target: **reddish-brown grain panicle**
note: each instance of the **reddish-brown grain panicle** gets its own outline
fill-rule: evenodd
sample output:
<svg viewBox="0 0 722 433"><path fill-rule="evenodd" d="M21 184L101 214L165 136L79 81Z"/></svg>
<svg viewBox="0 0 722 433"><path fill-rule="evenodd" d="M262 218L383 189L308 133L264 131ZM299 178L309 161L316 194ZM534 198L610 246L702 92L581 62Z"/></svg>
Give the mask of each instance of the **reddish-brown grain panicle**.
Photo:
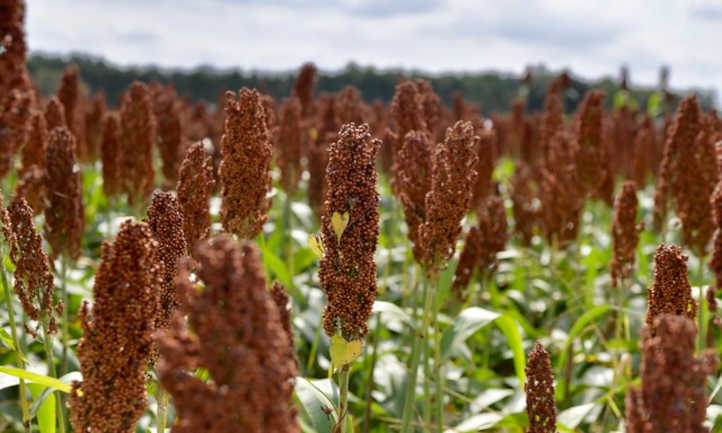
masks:
<svg viewBox="0 0 722 433"><path fill-rule="evenodd" d="M367 124L357 126L353 123L342 126L337 141L331 144L326 175L327 189L324 215L322 219L322 236L325 253L320 263L319 275L322 287L327 297L327 304L324 313L324 328L329 337L340 333L348 342L362 338L367 334L367 322L376 296L376 266L373 256L377 246L379 217L378 209L379 199L376 189L376 156L380 147L380 140L372 139ZM334 214L348 215L348 224L338 238L332 222Z"/></svg>
<svg viewBox="0 0 722 433"><path fill-rule="evenodd" d="M3 99L12 89L21 88L25 89L27 82L26 76L27 72L25 66L27 58L27 49L24 26L25 16L25 2L21 0L6 0L0 8L0 104L4 103Z"/></svg>
<svg viewBox="0 0 722 433"><path fill-rule="evenodd" d="M397 85L393 99L391 103L390 115L395 121L398 128L397 133L400 140L403 140L406 134L411 131L428 131L428 127L425 118L424 107L421 95L417 86L412 81L403 81Z"/></svg>
<svg viewBox="0 0 722 433"><path fill-rule="evenodd" d="M717 229L715 233L713 246L712 257L709 263L709 267L715 275L716 284L715 285L717 289L722 289L722 181L717 183L717 184L710 199L714 219Z"/></svg>
<svg viewBox="0 0 722 433"><path fill-rule="evenodd" d="M678 246L661 244L657 249L654 259L655 266L652 286L648 288L648 308L645 321L647 325L652 325L656 317L665 314L673 314L686 317L694 321L697 310L697 303L692 297L690 284L687 271L687 257L682 254Z"/></svg>
<svg viewBox="0 0 722 433"><path fill-rule="evenodd" d="M27 142L30 130L29 127L29 122L32 111L33 98L30 92L24 91L18 89L14 89L5 97L0 97L5 102L5 106L0 106L0 179L4 178L13 168L15 155Z"/></svg>
<svg viewBox="0 0 722 433"><path fill-rule="evenodd" d="M162 171L165 178L168 182L175 183L179 164L180 164L183 150L183 135L181 117L176 94L175 89L168 87L163 87L154 93L153 103L154 111L157 122L157 143L162 162Z"/></svg>
<svg viewBox="0 0 722 433"><path fill-rule="evenodd" d="M42 213L45 209L45 171L37 166L34 165L18 179L18 183L13 194L13 198L24 198L32 209L35 215Z"/></svg>
<svg viewBox="0 0 722 433"><path fill-rule="evenodd" d="M306 63L301 68L297 77L294 89L294 94L299 100L301 104L303 117L310 115L311 103L317 79L317 70L314 64L310 63Z"/></svg>
<svg viewBox="0 0 722 433"><path fill-rule="evenodd" d="M644 410L652 432L709 432L708 428L704 426L707 398L705 394L707 375L715 372L717 360L713 352L705 352L699 357L694 357L696 328L693 321L688 318L670 314L657 316L646 328L643 333L642 363L640 369L642 381L642 399L644 403Z"/></svg>
<svg viewBox="0 0 722 433"><path fill-rule="evenodd" d="M77 155L79 159L84 161L88 160L88 151L86 147L84 119L81 103L79 70L78 66L73 64L66 67L61 78L58 93L58 98L64 108L66 125L71 132L75 137L77 149Z"/></svg>
<svg viewBox="0 0 722 433"><path fill-rule="evenodd" d="M563 129L563 106L561 96L562 87L560 78L558 78L553 80L548 89L544 103L544 109L541 121L540 136L541 148L544 161L548 161L553 139Z"/></svg>
<svg viewBox="0 0 722 433"><path fill-rule="evenodd" d="M81 177L77 167L75 149L75 141L71 132L65 127L54 128L50 133L46 155L45 189L47 193L48 205L45 210L45 236L52 249L52 256L56 258L62 254L67 254L75 260L79 255L85 222Z"/></svg>
<svg viewBox="0 0 722 433"><path fill-rule="evenodd" d="M471 227L465 236L463 249L460 254L458 264L455 271L454 279L452 285L452 289L460 300L466 300L466 289L481 258L481 234L478 227Z"/></svg>
<svg viewBox="0 0 722 433"><path fill-rule="evenodd" d="M549 355L541 344L537 342L529 355L525 370L527 379L524 385L526 396L526 407L529 423L528 433L556 433L556 410L554 398L554 379Z"/></svg>
<svg viewBox="0 0 722 433"><path fill-rule="evenodd" d="M503 198L496 195L487 198L481 205L478 210L478 223L481 234L481 253L479 263L481 271L487 273L493 272L497 263L497 254L505 249L506 242L508 237L507 228L506 210Z"/></svg>
<svg viewBox="0 0 722 433"><path fill-rule="evenodd" d="M153 148L156 136L156 121L154 117L152 103L148 87L143 83L136 81L131 84L123 98L120 109L121 141L120 166L122 171L121 178L123 192L127 194L129 203L134 206L143 204L154 188Z"/></svg>
<svg viewBox="0 0 722 433"><path fill-rule="evenodd" d="M602 138L602 120L604 93L600 91L589 91L585 96L580 107L575 126L574 152L579 184L584 193L591 194L601 186L605 175L604 171L605 167L599 162L606 160L606 154Z"/></svg>
<svg viewBox="0 0 722 433"><path fill-rule="evenodd" d="M315 138L311 143L308 153L308 168L310 176L307 190L308 202L318 215L323 212L323 204L326 188L325 178L326 168L328 161L328 147L331 142L335 141L337 132L340 126L337 121L336 103L334 97L330 95L325 94L320 97L318 102L319 108L319 126L315 133Z"/></svg>
<svg viewBox="0 0 722 433"><path fill-rule="evenodd" d="M205 150L202 142L197 142L189 148L179 169L177 187L176 185L178 203L183 216L183 231L190 254L197 242L210 236L211 218L209 207L209 201L214 189L215 183L213 173L213 163L210 154Z"/></svg>
<svg viewBox="0 0 722 433"><path fill-rule="evenodd" d="M418 79L414 82L417 88L426 126L431 133L434 134L440 129L443 116L443 107L440 98L433 90L430 82L422 79Z"/></svg>
<svg viewBox="0 0 722 433"><path fill-rule="evenodd" d="M274 302L278 308L280 320L288 338L288 343L291 350L295 355L294 336L291 319L290 298L283 285L275 281L271 289L271 295Z"/></svg>
<svg viewBox="0 0 722 433"><path fill-rule="evenodd" d="M476 166L478 159L476 148L479 138L475 135L471 122L458 121L451 127L447 129L445 140L436 147L431 156L432 165L431 178L431 187L425 198L426 219L419 229L419 242L423 256L421 263L427 273L433 275L439 272L445 262L453 255L457 238L461 230L461 220L470 211L473 191L477 178Z"/></svg>
<svg viewBox="0 0 722 433"><path fill-rule="evenodd" d="M220 219L225 230L244 239L252 239L259 233L268 217L267 213L270 206L270 201L267 196L271 186L270 164L271 158L271 148L265 121L264 109L260 102L260 96L257 91L244 88L239 91L238 97L231 91L226 93L226 118L224 132L221 142L221 160L219 171L221 190L221 202Z"/></svg>
<svg viewBox="0 0 722 433"><path fill-rule="evenodd" d="M106 117L103 123L103 135L100 149L102 166L103 188L104 194L109 198L117 196L121 191L122 176L121 173L121 132L119 115L114 112L110 112Z"/></svg>
<svg viewBox="0 0 722 433"><path fill-rule="evenodd" d="M103 137L103 124L107 109L104 92L97 92L92 97L84 114L85 130L87 157L88 162L97 160L100 150Z"/></svg>
<svg viewBox="0 0 722 433"><path fill-rule="evenodd" d="M432 172L431 154L433 150L428 133L423 131L410 131L405 135L401 148L397 150L393 166L393 171L395 178L395 191L404 210L404 214L408 229L408 237L414 245L413 250L414 256L420 263L423 259L423 250L419 237L419 229L426 219L426 195L431 190Z"/></svg>
<svg viewBox="0 0 722 433"><path fill-rule="evenodd" d="M336 97L337 121L342 124L351 123L360 124L364 122L364 106L360 91L355 86L346 86L340 91Z"/></svg>
<svg viewBox="0 0 722 433"><path fill-rule="evenodd" d="M178 281L178 291L185 291L187 301L181 304L181 313L174 316L171 327L158 333L157 338L161 355L157 368L161 384L170 393L177 416L172 433L192 433L201 432L233 433L238 432L261 433L269 432L296 433L300 431L293 402L293 381L297 373L295 357L283 324L282 314L267 289L257 249L250 243L239 245L230 235L224 234L198 245L195 255L199 263L197 275L204 288L197 290L197 282L188 281L188 269L181 272ZM212 380L206 382L193 375L198 367L206 368ZM184 324L183 314L188 316L189 327Z"/></svg>
<svg viewBox="0 0 722 433"><path fill-rule="evenodd" d="M648 423L644 406L644 402L642 396L642 392L640 388L630 387L627 393L625 401L625 414L624 425L626 433L652 433L650 424Z"/></svg>
<svg viewBox="0 0 722 433"><path fill-rule="evenodd" d="M48 135L45 119L42 112L35 110L30 114L28 139L22 150L22 166L19 171L20 176L31 170L33 166L44 169L45 165L45 153L47 145Z"/></svg>
<svg viewBox="0 0 722 433"><path fill-rule="evenodd" d="M655 152L656 150L656 145L654 125L650 116L645 116L636 132L634 140L634 147L631 174L631 178L640 186L644 186L647 176L654 171L653 167L656 162Z"/></svg>
<svg viewBox="0 0 722 433"><path fill-rule="evenodd" d="M298 98L293 97L286 100L282 103L280 113L281 119L277 144L278 157L277 161L281 174L281 178L280 182L284 189L290 194L295 192L302 173L301 159L304 140L308 135L301 123L302 108Z"/></svg>
<svg viewBox="0 0 722 433"><path fill-rule="evenodd" d="M14 289L28 317L41 323L48 328L49 332L56 332L55 314L58 310L56 302L53 298L54 288L50 264L47 254L42 249L42 238L36 231L33 221L33 211L21 196L13 200L7 211L11 225L11 229L14 235L10 244L10 257L15 266L14 277Z"/></svg>
<svg viewBox="0 0 722 433"><path fill-rule="evenodd" d="M512 208L514 220L514 230L521 238L525 245L530 245L534 231L539 215L538 203L539 187L533 169L525 163L520 162L511 179L511 192Z"/></svg>
<svg viewBox="0 0 722 433"><path fill-rule="evenodd" d="M159 246L147 224L128 220L123 223L114 241L103 243L100 265L95 275L92 311L85 302L81 309L83 336L77 348L83 381L74 381L69 399L71 420L76 432L107 432L130 433L136 430L135 424L146 408L146 370L153 344L152 335L158 312L159 288L162 281L162 264L156 253Z"/></svg>
<svg viewBox="0 0 722 433"><path fill-rule="evenodd" d="M175 196L170 192L154 191L151 204L147 212L147 222L159 247L157 253L163 265L162 283L160 287L160 308L156 322L156 328L167 327L171 316L179 304L175 291L175 279L178 273L179 264L182 258L187 255L187 246L183 231L184 219Z"/></svg>
<svg viewBox="0 0 722 433"><path fill-rule="evenodd" d="M478 132L480 139L477 146L478 161L477 168L477 180L474 186L474 193L472 201L472 208L478 208L482 201L491 194L492 178L496 156L497 137L496 132L492 129L484 129Z"/></svg>
<svg viewBox="0 0 722 433"><path fill-rule="evenodd" d="M616 199L614 209L614 217L611 228L613 245L612 258L610 264L610 268L613 286L617 288L623 280L631 275L634 267L636 250L639 239L639 233L642 229L642 226L636 223L636 219L638 203L636 185L633 181L627 181L623 185L621 190Z"/></svg>
<svg viewBox="0 0 722 433"><path fill-rule="evenodd" d="M563 131L555 136L550 145L546 165L542 168L541 191L540 197L542 202L541 213L543 225L543 230L548 242L562 248L566 246L577 237L580 216L583 205L583 197L580 193L576 179L576 168L571 150L571 143L572 137L567 133Z"/></svg>
<svg viewBox="0 0 722 433"><path fill-rule="evenodd" d="M46 103L44 114L47 129L50 131L57 127L67 127L65 109L58 97L54 96Z"/></svg>

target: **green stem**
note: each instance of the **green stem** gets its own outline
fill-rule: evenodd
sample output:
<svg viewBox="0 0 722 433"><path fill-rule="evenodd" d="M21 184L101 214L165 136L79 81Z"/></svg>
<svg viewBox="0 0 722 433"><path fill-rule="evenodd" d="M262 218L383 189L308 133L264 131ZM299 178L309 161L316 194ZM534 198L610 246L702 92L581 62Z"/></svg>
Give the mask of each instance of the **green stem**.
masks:
<svg viewBox="0 0 722 433"><path fill-rule="evenodd" d="M368 433L370 431L371 417L371 409L373 398L372 394L374 389L374 373L377 361L377 353L378 343L380 339L381 321L381 313L379 312L376 318L373 343L372 346L372 357L367 380L366 397L366 404L364 418L364 433Z"/></svg>
<svg viewBox="0 0 722 433"><path fill-rule="evenodd" d="M2 262L3 256L0 255L0 271L8 313L11 331L11 335L16 354L17 365L21 369L25 368L24 358L17 334L16 325L10 291L4 266ZM19 403L21 408L25 432L30 433L30 419L29 410L26 392L25 379L19 378Z"/></svg>
<svg viewBox="0 0 722 433"><path fill-rule="evenodd" d="M312 345L307 362L307 370L311 371L312 368L315 361L316 355L317 350L321 335L321 331L323 327L323 320L321 317L319 324L315 333L314 338Z"/></svg>
<svg viewBox="0 0 722 433"><path fill-rule="evenodd" d="M159 382L158 387L158 397L157 429L157 433L164 433L166 428L167 414L168 407L169 397L168 393L163 389Z"/></svg>
<svg viewBox="0 0 722 433"><path fill-rule="evenodd" d="M409 366L405 401L402 418L401 433L409 433L411 426L411 416L415 409L415 392L417 380L417 376L421 352L420 348L423 343L424 336L429 327L431 307L432 305L432 292L429 288L426 278L423 278L423 288L424 308L421 328L415 330L412 348L412 353Z"/></svg>
<svg viewBox="0 0 722 433"><path fill-rule="evenodd" d="M48 328L47 318L41 318L44 336L44 348L46 353L46 357L49 375L54 378L58 378L57 372L56 370L51 337ZM60 433L65 433L65 418L63 405L61 396L59 395L56 399L56 405L57 419Z"/></svg>
<svg viewBox="0 0 722 433"><path fill-rule="evenodd" d="M434 292L433 311L433 316L432 320L434 333L434 363L435 369L434 373L436 378L436 421L438 433L443 433L444 429L444 414L443 409L445 380L443 372L443 367L441 357L441 338L438 320L438 314L440 309L441 299L441 294L438 288L438 276L433 276L433 283L432 292Z"/></svg>
<svg viewBox="0 0 722 433"><path fill-rule="evenodd" d="M60 258L61 264L61 286L60 286L63 305L62 314L62 334L61 338L62 344L62 354L60 370L62 376L67 373L67 360L69 328L69 310L70 308L69 297L67 289L67 269L68 257L66 253L63 253Z"/></svg>
<svg viewBox="0 0 722 433"><path fill-rule="evenodd" d="M340 394L339 398L338 419L336 425L333 430L334 433L347 433L347 424L348 400L349 368L348 364L342 367L339 373L339 384Z"/></svg>
<svg viewBox="0 0 722 433"><path fill-rule="evenodd" d="M429 344L422 340L423 349L422 347L422 361L424 373L424 394L422 410L424 428L424 432L432 424L432 401L434 396L431 391L431 382L432 372L431 357L429 351Z"/></svg>

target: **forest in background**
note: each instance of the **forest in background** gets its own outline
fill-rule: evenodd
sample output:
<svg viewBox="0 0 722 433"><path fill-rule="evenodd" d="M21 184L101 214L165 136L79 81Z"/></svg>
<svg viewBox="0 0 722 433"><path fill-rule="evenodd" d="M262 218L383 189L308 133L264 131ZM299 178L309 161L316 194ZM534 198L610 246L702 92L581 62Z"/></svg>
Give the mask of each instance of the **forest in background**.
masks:
<svg viewBox="0 0 722 433"><path fill-rule="evenodd" d="M68 64L78 64L84 84L91 91L103 90L111 104L115 105L123 91L135 80L147 82L155 81L172 84L183 97L215 104L224 90L236 90L243 87L256 88L278 99L291 95L297 70L278 72L232 69L220 69L209 66L200 66L191 69L165 68L154 66L137 66L123 67L98 57L77 53L66 56L44 53L33 53L26 64L34 81L44 95L55 94L63 71ZM431 74L416 70L384 69L350 63L339 71L319 70L316 92L337 92L348 84L358 88L367 100L372 101L377 99L387 102L392 98L395 86L401 77L408 76L427 79L445 103L451 105L454 92L461 92L467 101L477 104L483 113L507 112L513 99L526 93L528 112L542 111L544 97L550 81L560 71L552 71L541 65L528 67L528 77L497 71ZM577 76L572 69L570 85L564 93L564 111L569 113L574 111L585 93L592 88L604 91L608 96L605 100L608 108L624 102L619 96L621 78L609 76L594 81ZM717 105L715 92L710 89L675 89L671 94L670 104L675 105L681 95L696 92L702 108L709 109ZM630 85L627 94L631 103L646 111L650 97L661 89L661 85L646 87Z"/></svg>

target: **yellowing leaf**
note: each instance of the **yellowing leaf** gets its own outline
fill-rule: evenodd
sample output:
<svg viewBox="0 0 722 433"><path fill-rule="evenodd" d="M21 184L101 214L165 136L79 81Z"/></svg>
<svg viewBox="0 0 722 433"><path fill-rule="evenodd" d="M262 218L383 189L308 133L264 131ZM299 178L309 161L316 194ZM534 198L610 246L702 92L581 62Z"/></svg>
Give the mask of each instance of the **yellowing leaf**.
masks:
<svg viewBox="0 0 722 433"><path fill-rule="evenodd" d="M316 254L319 258L322 258L324 254L324 248L319 234L314 232L309 238L309 247L315 255Z"/></svg>
<svg viewBox="0 0 722 433"><path fill-rule="evenodd" d="M333 229L339 241L349 221L349 215L347 211L342 214L335 212L332 215L331 222Z"/></svg>
<svg viewBox="0 0 722 433"><path fill-rule="evenodd" d="M332 370L335 370L351 363L362 353L362 341L360 340L350 341L352 342L346 341L341 335L334 335L331 339L330 353L331 357Z"/></svg>

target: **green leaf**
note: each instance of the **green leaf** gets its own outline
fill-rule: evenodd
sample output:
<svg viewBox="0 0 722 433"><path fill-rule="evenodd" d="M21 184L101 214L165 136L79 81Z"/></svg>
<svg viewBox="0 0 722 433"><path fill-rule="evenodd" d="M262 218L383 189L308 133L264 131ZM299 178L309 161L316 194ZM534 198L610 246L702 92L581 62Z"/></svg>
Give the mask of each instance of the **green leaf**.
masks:
<svg viewBox="0 0 722 433"><path fill-rule="evenodd" d="M14 367L4 366L0 366L0 373L24 379L25 380L30 383L35 383L56 389L65 393L69 393L71 389L70 385L64 383L58 379L34 373Z"/></svg>
<svg viewBox="0 0 722 433"><path fill-rule="evenodd" d="M472 335L478 330L489 323L501 316L498 313L478 307L470 307L460 312L453 322L452 326L447 328L442 336L441 351L443 359L447 359L451 354L456 352L460 346Z"/></svg>
<svg viewBox="0 0 722 433"><path fill-rule="evenodd" d="M494 322L506 336L507 342L513 354L515 370L522 386L525 381L525 367L526 363L522 340L517 322L510 316L505 314L497 318Z"/></svg>
<svg viewBox="0 0 722 433"><path fill-rule="evenodd" d="M361 354L363 345L361 340L348 341L340 335L334 335L331 339L330 353L332 369L334 372L335 370L351 363Z"/></svg>
<svg viewBox="0 0 722 433"><path fill-rule="evenodd" d="M35 400L33 404L33 412L36 413L38 425L40 433L55 433L56 429L56 409L55 396L51 389L39 384L29 384L28 387Z"/></svg>
<svg viewBox="0 0 722 433"><path fill-rule="evenodd" d="M266 265L275 277L275 278L279 280L287 287L292 287L293 284L290 273L287 266L280 258L269 249L263 248L263 255L264 261Z"/></svg>
<svg viewBox="0 0 722 433"><path fill-rule="evenodd" d="M0 341L1 341L9 348L14 351L15 349L11 336L4 329L0 327Z"/></svg>
<svg viewBox="0 0 722 433"><path fill-rule="evenodd" d="M567 354L569 346L572 344L574 338L578 336L588 324L609 311L610 307L607 305L601 305L591 309L578 318L571 328L564 346L560 353L559 359L557 363L557 369L563 369L567 362Z"/></svg>
<svg viewBox="0 0 722 433"><path fill-rule="evenodd" d="M344 212L343 215L337 212L333 212L331 219L331 224L334 231L337 237L337 240L340 241L341 237L347 226L349 221L350 216L348 212Z"/></svg>
<svg viewBox="0 0 722 433"><path fill-rule="evenodd" d="M589 403L571 407L561 412L557 417L557 422L562 425L559 427L565 427L572 430L577 428L581 424L584 419L599 403Z"/></svg>
<svg viewBox="0 0 722 433"><path fill-rule="evenodd" d="M317 433L330 433L337 420L336 412L333 404L329 398L317 387L308 379L301 377L296 377L295 391L305 412L310 419L313 426Z"/></svg>
<svg viewBox="0 0 722 433"><path fill-rule="evenodd" d="M372 313L383 314L387 316L390 316L405 323L410 323L412 319L407 313L395 304L390 302L382 301L376 301L374 303Z"/></svg>
<svg viewBox="0 0 722 433"><path fill-rule="evenodd" d="M475 432L489 429L495 426L503 417L503 416L498 413L489 412L480 414L471 417L463 421L453 428L445 431L447 433L456 433Z"/></svg>
<svg viewBox="0 0 722 433"><path fill-rule="evenodd" d="M308 245L310 249L318 258L322 258L324 254L324 250L322 241L319 233L314 233L309 236Z"/></svg>

